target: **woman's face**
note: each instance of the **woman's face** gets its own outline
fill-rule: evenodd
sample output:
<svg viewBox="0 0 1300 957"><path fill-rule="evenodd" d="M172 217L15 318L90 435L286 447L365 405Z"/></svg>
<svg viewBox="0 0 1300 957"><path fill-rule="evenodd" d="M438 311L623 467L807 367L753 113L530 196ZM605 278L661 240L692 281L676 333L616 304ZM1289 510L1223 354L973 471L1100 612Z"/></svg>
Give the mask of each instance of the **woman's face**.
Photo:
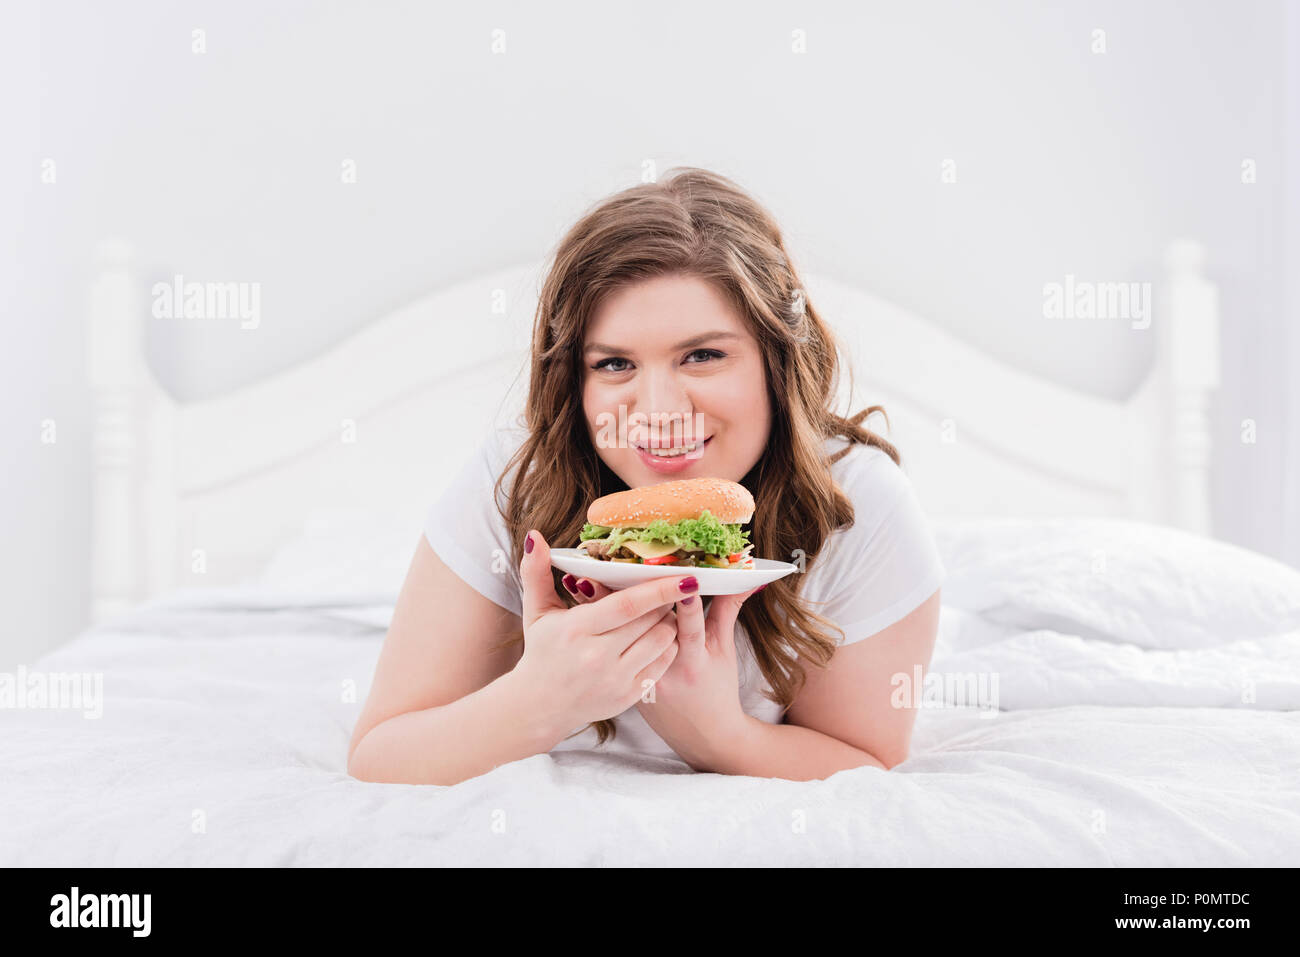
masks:
<svg viewBox="0 0 1300 957"><path fill-rule="evenodd" d="M759 346L741 315L721 292L695 276L675 275L652 278L616 290L604 298L588 326L583 345L582 398L589 436L600 457L630 488L676 479L714 477L738 481L757 463L767 444L771 418L764 366Z"/></svg>

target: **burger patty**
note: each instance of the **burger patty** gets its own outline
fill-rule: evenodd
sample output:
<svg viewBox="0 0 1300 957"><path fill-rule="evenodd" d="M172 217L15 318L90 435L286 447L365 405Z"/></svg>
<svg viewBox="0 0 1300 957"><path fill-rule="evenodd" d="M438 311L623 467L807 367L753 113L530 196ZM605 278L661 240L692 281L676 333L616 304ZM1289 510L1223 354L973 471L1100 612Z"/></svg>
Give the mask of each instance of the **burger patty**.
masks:
<svg viewBox="0 0 1300 957"><path fill-rule="evenodd" d="M602 540L589 540L584 543L584 550L593 558L600 560L626 559L638 562L643 562L636 553L621 545L611 550L606 542ZM704 560L705 552L701 550L679 549L670 554L677 560L672 564L679 566L693 567L699 565L708 565Z"/></svg>
<svg viewBox="0 0 1300 957"><path fill-rule="evenodd" d="M611 550L607 542L596 540L589 540L585 545L585 549L592 557L604 560L619 559L629 559L638 560L638 555L625 546L621 545ZM697 551L693 552L679 549L671 555L677 558L679 562L688 557L692 558L705 553Z"/></svg>
<svg viewBox="0 0 1300 957"><path fill-rule="evenodd" d="M608 559L610 550L607 542L603 540L592 539L583 542L581 546L587 553L590 557L601 559ZM624 552L627 550L621 547L616 552Z"/></svg>

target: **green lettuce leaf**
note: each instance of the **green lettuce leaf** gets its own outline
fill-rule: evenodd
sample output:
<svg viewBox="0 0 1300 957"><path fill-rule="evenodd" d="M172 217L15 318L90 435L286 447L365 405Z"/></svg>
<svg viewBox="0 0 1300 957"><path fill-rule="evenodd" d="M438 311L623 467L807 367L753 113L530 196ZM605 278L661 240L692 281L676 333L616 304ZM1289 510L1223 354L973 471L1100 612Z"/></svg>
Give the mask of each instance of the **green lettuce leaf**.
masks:
<svg viewBox="0 0 1300 957"><path fill-rule="evenodd" d="M682 549L703 551L707 553L722 556L741 551L748 543L748 533L741 530L740 524L722 524L707 509L696 519L687 519L674 523L657 520L642 528L623 528L615 530L589 524L585 526L581 536L582 540L608 537L610 548L616 548L626 541L648 541L670 543Z"/></svg>

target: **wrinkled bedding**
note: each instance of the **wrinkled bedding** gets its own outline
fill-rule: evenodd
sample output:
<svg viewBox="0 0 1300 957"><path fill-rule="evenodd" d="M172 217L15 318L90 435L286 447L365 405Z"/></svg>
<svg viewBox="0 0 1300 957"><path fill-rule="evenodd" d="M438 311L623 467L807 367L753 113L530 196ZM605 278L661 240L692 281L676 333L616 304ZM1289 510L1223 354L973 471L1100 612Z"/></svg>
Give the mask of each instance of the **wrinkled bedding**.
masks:
<svg viewBox="0 0 1300 957"><path fill-rule="evenodd" d="M1080 521L972 522L935 528L949 576L932 674L996 674L996 707L957 707L951 686L918 712L911 757L892 771L861 767L808 783L696 773L674 759L578 751L531 756L450 788L368 784L346 775L345 749L377 658L393 596L386 592L333 594L268 585L175 594L91 631L28 666L33 671L103 673L102 716L93 719L71 709L0 708L0 865L904 865L1267 866L1300 864L1300 572L1242 550L1132 523Z"/></svg>

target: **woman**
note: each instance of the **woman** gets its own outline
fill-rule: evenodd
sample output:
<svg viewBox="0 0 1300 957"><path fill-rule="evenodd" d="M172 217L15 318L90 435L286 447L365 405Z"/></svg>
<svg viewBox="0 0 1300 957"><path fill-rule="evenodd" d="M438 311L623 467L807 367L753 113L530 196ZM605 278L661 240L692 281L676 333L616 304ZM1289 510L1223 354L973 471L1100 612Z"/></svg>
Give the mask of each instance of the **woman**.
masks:
<svg viewBox="0 0 1300 957"><path fill-rule="evenodd" d="M777 227L767 212L732 181L703 170L679 167L664 180L623 190L588 212L564 237L540 295L532 341L531 374L523 428L490 435L429 514L349 749L349 773L371 781L453 784L517 759L558 749L605 747L681 758L695 770L808 780L860 765L889 769L907 756L915 710L898 705L890 677L927 667L935 642L944 569L894 446L859 424L876 406L847 419L832 412L838 372L833 338L804 294ZM673 479L708 476L741 482L755 497L754 556L796 562L804 569L754 592L702 601L689 573L614 592L551 569L549 548L576 545L590 501L612 492ZM620 415L684 423L633 442L609 440L606 425Z"/></svg>

